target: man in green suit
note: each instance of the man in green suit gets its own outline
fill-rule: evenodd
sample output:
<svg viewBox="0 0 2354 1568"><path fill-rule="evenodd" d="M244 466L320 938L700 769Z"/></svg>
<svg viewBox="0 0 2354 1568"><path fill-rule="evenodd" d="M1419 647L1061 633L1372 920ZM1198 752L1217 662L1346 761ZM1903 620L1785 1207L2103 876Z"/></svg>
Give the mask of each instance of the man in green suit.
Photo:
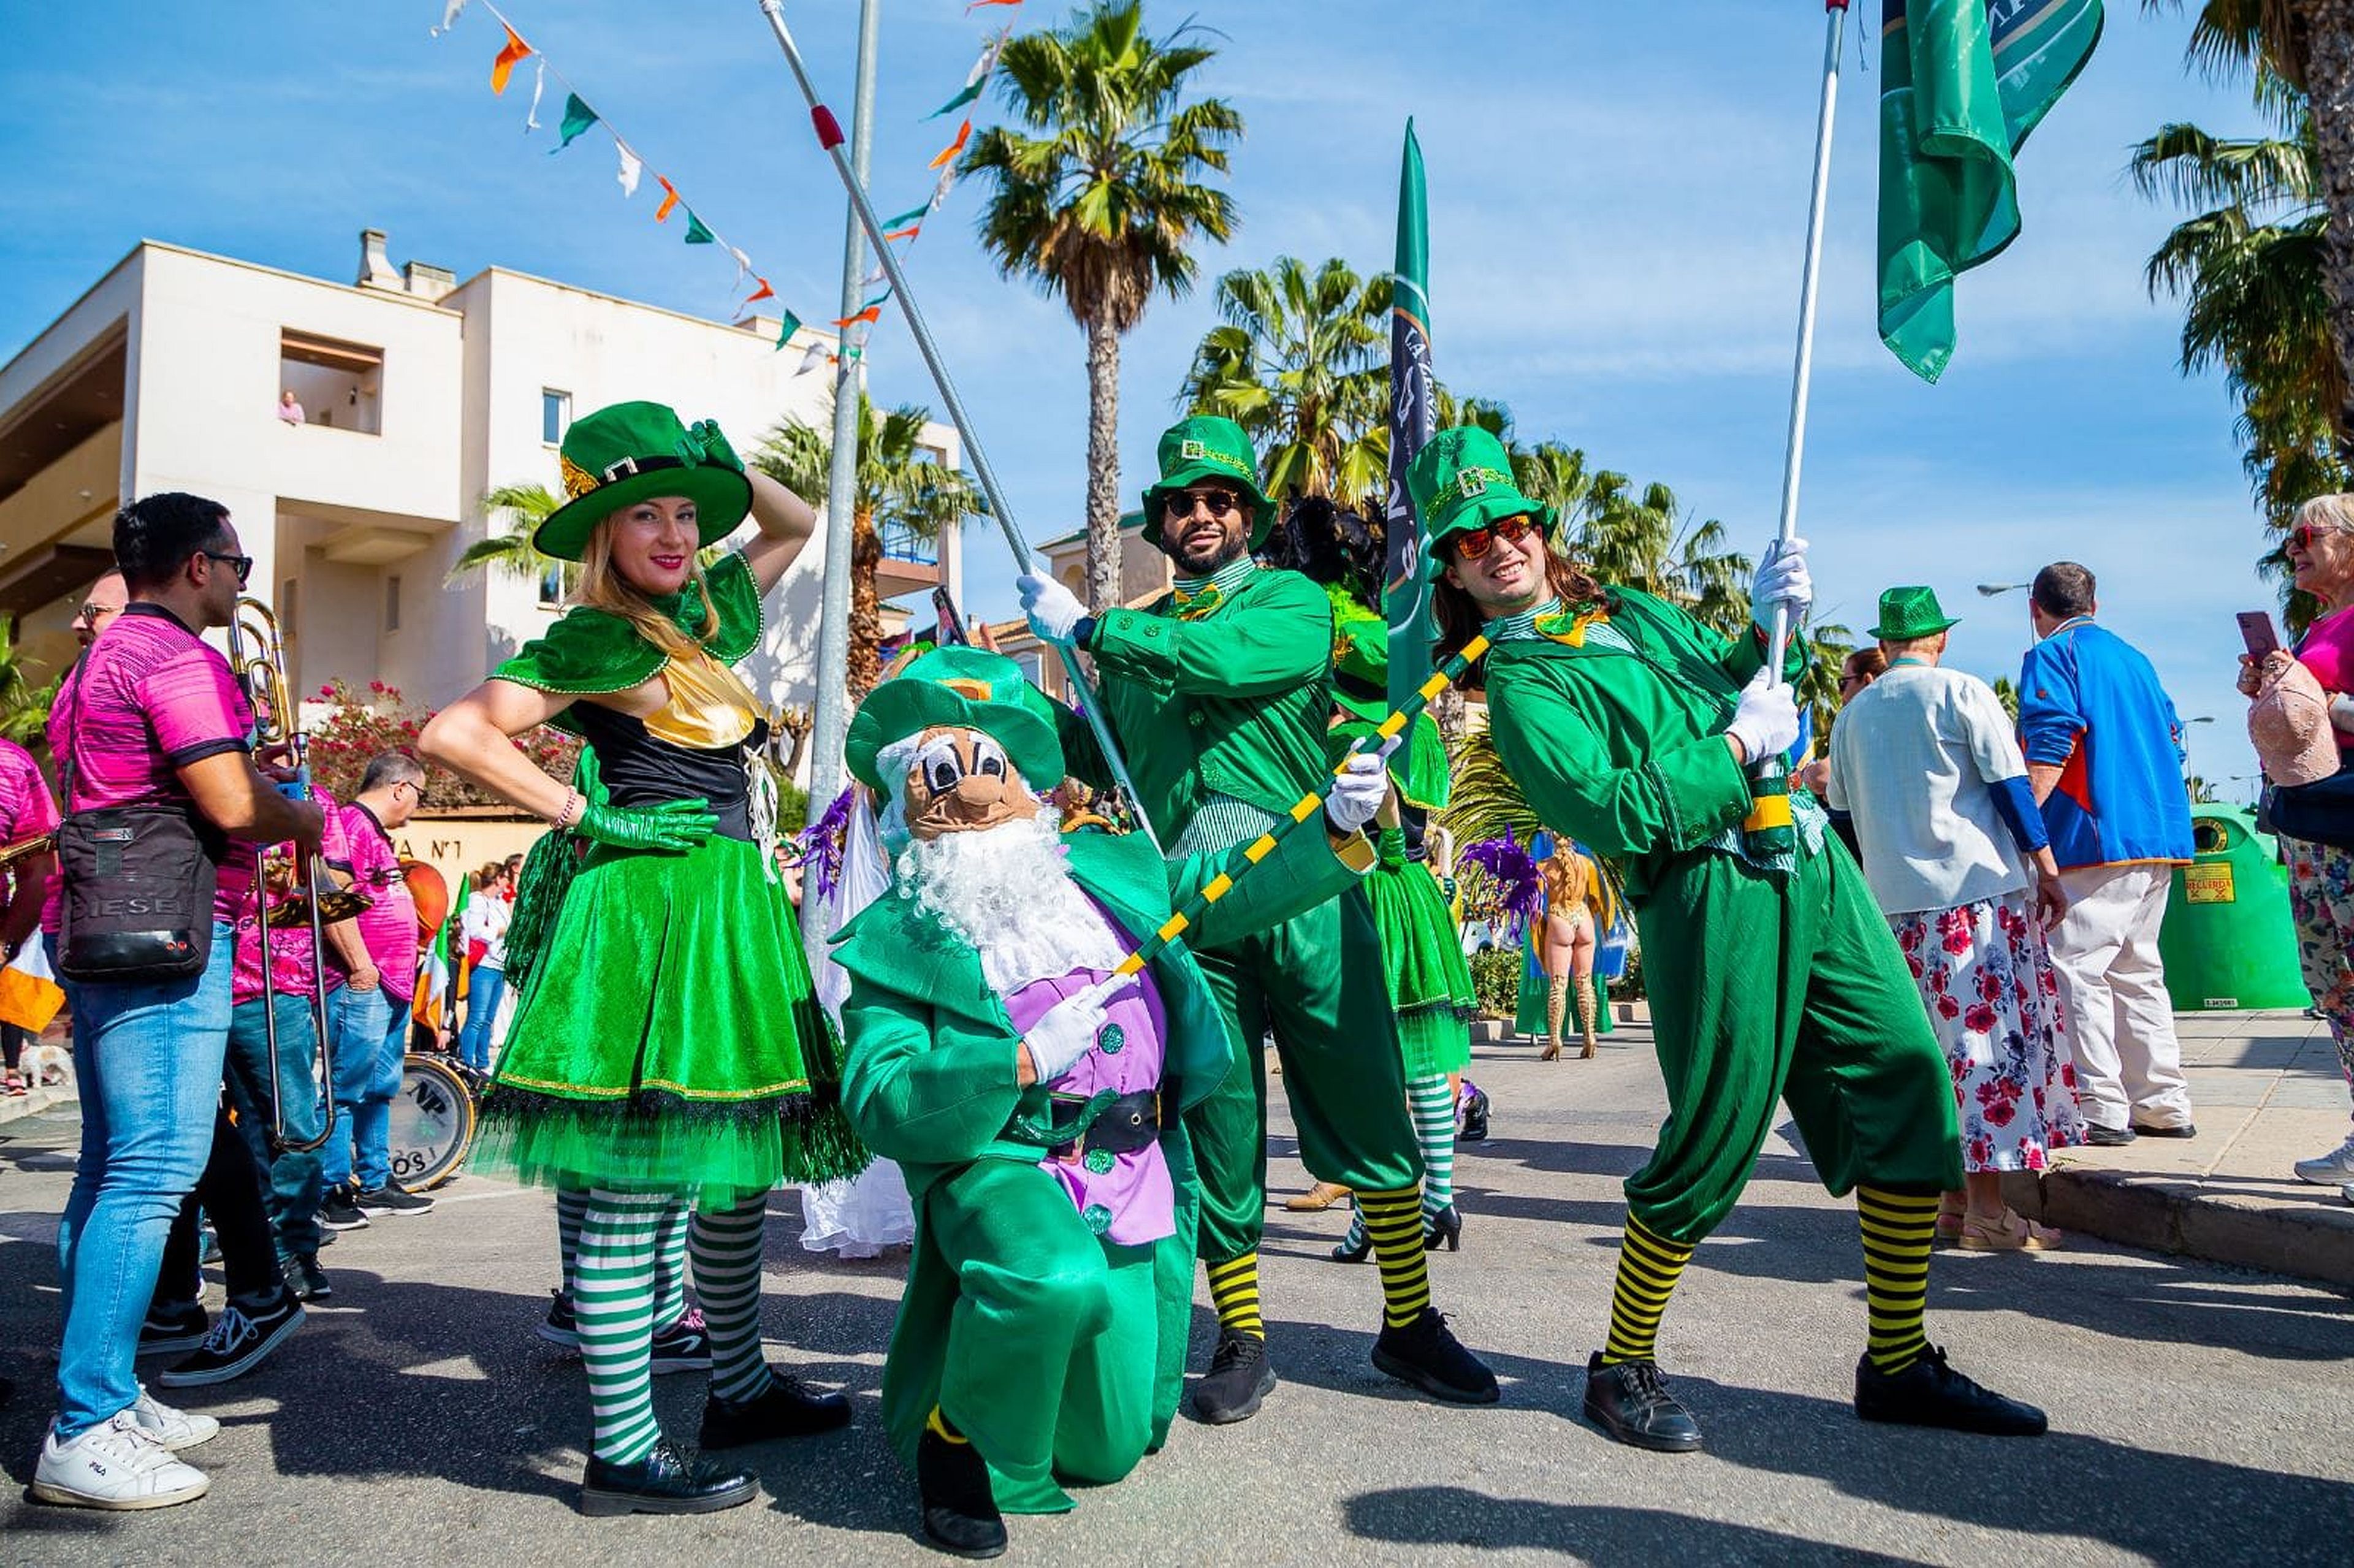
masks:
<svg viewBox="0 0 2354 1568"><path fill-rule="evenodd" d="M851 727L846 751L853 773L888 804L881 821L895 884L838 938L837 959L851 976L845 1104L869 1146L901 1163L917 1214L915 1255L883 1376L885 1426L917 1474L927 1538L959 1555L992 1555L1006 1541L1000 1513L1059 1511L1073 1506L1058 1482L1114 1482L1162 1441L1181 1397L1199 1191L1182 1115L1228 1076L1232 1049L1217 1004L1183 938L1167 944L1136 976L1117 973L1125 956L1213 878L1231 879L1191 933L1215 941L1277 924L1353 885L1375 858L1363 832L1388 788L1378 758L1366 756L1332 789L1325 827L1292 832L1254 869L1242 848L1164 863L1142 836L1062 832L1040 795L1065 777L1054 706L1002 656L954 647L922 656L868 696Z"/></svg>
<svg viewBox="0 0 2354 1568"><path fill-rule="evenodd" d="M1194 1391L1195 1413L1211 1424L1247 1419L1275 1383L1259 1303L1258 1255L1266 1197L1266 1076L1260 1042L1273 1033L1304 1164L1314 1176L1354 1190L1379 1267L1385 1310L1372 1358L1378 1368L1445 1401L1480 1404L1499 1397L1494 1376L1456 1340L1431 1303L1417 1153L1378 932L1363 890L1352 888L1267 930L1204 944L1196 954L1246 1067L1187 1116L1204 1192L1200 1248L1222 1331L1210 1368ZM1299 573L1261 568L1253 557L1276 521L1246 437L1231 419L1195 416L1165 431L1159 444L1159 481L1144 493L1145 535L1174 561L1176 589L1143 609L1112 609L1092 617L1063 586L1035 574L1016 578L1023 607L1040 637L1089 652L1099 669L1105 716L1128 761L1144 813L1172 859L1226 851L1254 840L1327 779L1333 618L1325 591Z"/></svg>

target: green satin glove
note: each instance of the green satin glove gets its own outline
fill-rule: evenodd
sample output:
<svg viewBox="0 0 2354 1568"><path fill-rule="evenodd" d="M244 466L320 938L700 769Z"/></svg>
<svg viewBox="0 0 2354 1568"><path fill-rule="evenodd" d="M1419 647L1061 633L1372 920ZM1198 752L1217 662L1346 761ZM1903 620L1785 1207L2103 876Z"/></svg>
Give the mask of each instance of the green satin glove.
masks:
<svg viewBox="0 0 2354 1568"><path fill-rule="evenodd" d="M632 851L683 852L700 846L715 832L718 819L705 800L694 799L640 808L617 807L601 799L588 803L573 831L593 841Z"/></svg>

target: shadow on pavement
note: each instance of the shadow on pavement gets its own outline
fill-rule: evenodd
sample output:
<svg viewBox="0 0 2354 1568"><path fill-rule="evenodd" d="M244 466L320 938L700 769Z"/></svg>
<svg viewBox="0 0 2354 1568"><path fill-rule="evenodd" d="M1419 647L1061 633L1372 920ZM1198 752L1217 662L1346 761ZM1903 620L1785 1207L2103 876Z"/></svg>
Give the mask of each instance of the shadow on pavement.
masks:
<svg viewBox="0 0 2354 1568"><path fill-rule="evenodd" d="M1838 1563L1880 1568L1913 1564L1913 1559L1835 1548L1797 1536L1661 1510L1620 1508L1487 1497L1462 1488L1429 1486L1371 1492L1347 1499L1342 1507L1349 1530L1360 1538L1409 1546L1457 1546L1497 1551L1533 1549L1568 1555L1607 1568L1636 1564L1745 1563L1757 1564Z"/></svg>

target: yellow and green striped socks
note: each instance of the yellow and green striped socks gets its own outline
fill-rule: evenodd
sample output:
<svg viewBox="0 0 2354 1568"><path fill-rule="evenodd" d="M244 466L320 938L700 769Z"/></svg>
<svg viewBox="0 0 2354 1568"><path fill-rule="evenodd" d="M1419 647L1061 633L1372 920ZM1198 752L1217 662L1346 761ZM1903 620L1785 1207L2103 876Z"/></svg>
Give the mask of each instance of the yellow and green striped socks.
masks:
<svg viewBox="0 0 2354 1568"><path fill-rule="evenodd" d="M1405 1328L1429 1308L1431 1299L1426 1251L1420 1183L1398 1189L1357 1193L1359 1208L1379 1266L1384 1306L1384 1325L1390 1328Z"/></svg>
<svg viewBox="0 0 2354 1568"><path fill-rule="evenodd" d="M1257 1251L1253 1251L1232 1260L1206 1267L1211 1297L1223 1331L1265 1340L1265 1329L1260 1308Z"/></svg>
<svg viewBox="0 0 2354 1568"><path fill-rule="evenodd" d="M1859 1186L1857 1198L1866 1277L1869 1330L1868 1356L1881 1373L1898 1373L1917 1361L1926 1349L1924 1318L1928 1266L1939 1199L1936 1194L1907 1194Z"/></svg>
<svg viewBox="0 0 2354 1568"><path fill-rule="evenodd" d="M1599 1361L1606 1366L1629 1361L1655 1361L1658 1330L1665 1307L1692 1255L1693 1247L1667 1240L1649 1231L1630 1215L1627 1224L1616 1277L1608 1336Z"/></svg>

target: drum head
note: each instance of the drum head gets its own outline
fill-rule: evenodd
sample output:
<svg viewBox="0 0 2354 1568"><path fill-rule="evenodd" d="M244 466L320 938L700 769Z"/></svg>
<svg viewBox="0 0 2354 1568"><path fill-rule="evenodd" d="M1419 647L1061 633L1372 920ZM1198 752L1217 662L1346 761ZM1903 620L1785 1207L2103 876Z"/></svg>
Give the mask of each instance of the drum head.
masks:
<svg viewBox="0 0 2354 1568"><path fill-rule="evenodd" d="M410 1054L405 1057L401 1092L392 1102L389 1114L388 1146L393 1181L410 1192L422 1191L447 1181L462 1166L475 1126L475 1105L464 1083L456 1071L436 1056Z"/></svg>

